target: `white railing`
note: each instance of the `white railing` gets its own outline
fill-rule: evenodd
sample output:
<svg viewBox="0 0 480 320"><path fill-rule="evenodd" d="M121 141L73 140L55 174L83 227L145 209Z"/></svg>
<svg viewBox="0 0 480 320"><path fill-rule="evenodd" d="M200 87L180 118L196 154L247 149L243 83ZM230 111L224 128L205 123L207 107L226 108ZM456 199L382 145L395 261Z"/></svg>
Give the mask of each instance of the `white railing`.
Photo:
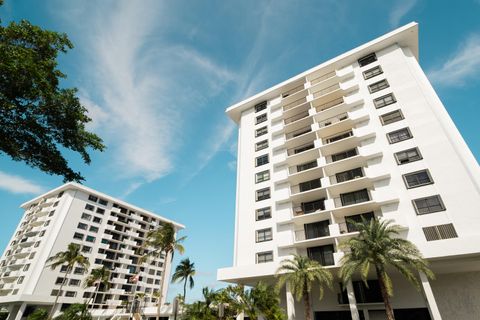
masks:
<svg viewBox="0 0 480 320"><path fill-rule="evenodd" d="M336 72L334 71L327 73L320 76L311 80L310 82L312 86L319 83L324 81L335 76L336 76Z"/></svg>
<svg viewBox="0 0 480 320"><path fill-rule="evenodd" d="M340 114L322 121L319 125L320 128L323 128L331 125L345 120L349 118L349 117L348 113L342 113Z"/></svg>
<svg viewBox="0 0 480 320"><path fill-rule="evenodd" d="M344 101L343 97L342 97L335 99L321 105L315 107L317 112L320 112L331 108L344 103Z"/></svg>
<svg viewBox="0 0 480 320"><path fill-rule="evenodd" d="M306 111L304 111L297 114L284 120L284 125L286 125L297 121L304 118L308 117L309 113L308 110Z"/></svg>
<svg viewBox="0 0 480 320"><path fill-rule="evenodd" d="M294 108L306 102L307 102L306 96L302 98L298 99L288 104L287 104L283 107L283 111L286 111Z"/></svg>
<svg viewBox="0 0 480 320"><path fill-rule="evenodd" d="M317 91L314 93L313 94L313 98L315 99L325 95L329 93L337 90L340 89L340 85L339 84L335 84L331 86L321 90Z"/></svg>
<svg viewBox="0 0 480 320"><path fill-rule="evenodd" d="M290 140L291 139L302 135L307 133L312 132L312 130L311 126L307 126L302 128L301 128L294 131L290 132L286 134L286 140Z"/></svg>

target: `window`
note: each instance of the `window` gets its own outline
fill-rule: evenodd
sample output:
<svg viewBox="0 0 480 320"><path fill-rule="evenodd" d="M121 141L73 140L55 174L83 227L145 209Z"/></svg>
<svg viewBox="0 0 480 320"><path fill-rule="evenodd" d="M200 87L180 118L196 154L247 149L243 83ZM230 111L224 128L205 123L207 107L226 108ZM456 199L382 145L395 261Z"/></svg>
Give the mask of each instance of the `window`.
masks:
<svg viewBox="0 0 480 320"><path fill-rule="evenodd" d="M360 67L362 67L369 64L374 62L377 61L377 58L375 53L372 53L358 59L358 64L359 62Z"/></svg>
<svg viewBox="0 0 480 320"><path fill-rule="evenodd" d="M267 101L263 101L259 103L254 106L255 110L255 112L259 112L266 109L267 107Z"/></svg>
<svg viewBox="0 0 480 320"><path fill-rule="evenodd" d="M91 211L95 210L94 209L94 206L89 204L86 204L85 209Z"/></svg>
<svg viewBox="0 0 480 320"><path fill-rule="evenodd" d="M87 224L83 223L79 223L77 227L78 228L83 230L87 230L88 226Z"/></svg>
<svg viewBox="0 0 480 320"><path fill-rule="evenodd" d="M265 188L256 191L256 201L258 201L265 200L270 198L270 188Z"/></svg>
<svg viewBox="0 0 480 320"><path fill-rule="evenodd" d="M59 294L59 290L55 289L51 291L51 296L57 296L58 293L60 296L63 294L63 290L62 292L61 290Z"/></svg>
<svg viewBox="0 0 480 320"><path fill-rule="evenodd" d="M328 220L323 220L325 221L321 221L313 223L304 224L304 238L300 237L296 234L296 237L297 241L300 240L310 239L328 236L330 235L329 227L330 221Z"/></svg>
<svg viewBox="0 0 480 320"><path fill-rule="evenodd" d="M260 115L256 117L255 124L257 124L267 121L267 115L266 113L261 115Z"/></svg>
<svg viewBox="0 0 480 320"><path fill-rule="evenodd" d="M257 253L257 257L256 262L257 264L270 262L273 261L273 251L267 251L269 252L265 252Z"/></svg>
<svg viewBox="0 0 480 320"><path fill-rule="evenodd" d="M261 171L263 172L256 173L256 183L258 183L266 181L270 179L270 175L269 170L265 170L267 171Z"/></svg>
<svg viewBox="0 0 480 320"><path fill-rule="evenodd" d="M380 97L373 100L374 104L377 109L382 108L386 106L390 105L396 102L396 100L393 94L394 93L391 93Z"/></svg>
<svg viewBox="0 0 480 320"><path fill-rule="evenodd" d="M45 230L43 230L39 233L39 237L43 237L45 233Z"/></svg>
<svg viewBox="0 0 480 320"><path fill-rule="evenodd" d="M255 133L255 137L259 137L260 136L268 133L267 125L263 127L258 129L256 129Z"/></svg>
<svg viewBox="0 0 480 320"><path fill-rule="evenodd" d="M99 228L95 226L90 226L89 231L92 232L97 233L99 230Z"/></svg>
<svg viewBox="0 0 480 320"><path fill-rule="evenodd" d="M57 207L59 203L59 201L56 201L53 205L53 207Z"/></svg>
<svg viewBox="0 0 480 320"><path fill-rule="evenodd" d="M35 248L39 246L40 245L40 241L36 241L38 242L35 242L34 246Z"/></svg>
<svg viewBox="0 0 480 320"><path fill-rule="evenodd" d="M355 148L346 151L335 154L332 154L332 162L334 162L345 159L351 157L352 157L357 155L357 151Z"/></svg>
<svg viewBox="0 0 480 320"><path fill-rule="evenodd" d="M94 217L93 220L94 223L101 223L102 221L102 219L98 217Z"/></svg>
<svg viewBox="0 0 480 320"><path fill-rule="evenodd" d="M416 211L418 215L428 214L432 213L446 210L446 209L439 195L435 195L433 196L417 199L415 199L412 201Z"/></svg>
<svg viewBox="0 0 480 320"><path fill-rule="evenodd" d="M420 160L422 159L422 157L418 148L413 148L407 150L395 153L394 155L398 164L400 165Z"/></svg>
<svg viewBox="0 0 480 320"><path fill-rule="evenodd" d="M76 267L74 270L74 274L81 275L83 275L85 273L85 269L80 267Z"/></svg>
<svg viewBox="0 0 480 320"><path fill-rule="evenodd" d="M257 230L256 233L256 242L262 242L271 241L272 239L272 230L271 228L267 228L265 229Z"/></svg>
<svg viewBox="0 0 480 320"><path fill-rule="evenodd" d="M314 179L309 181L303 182L299 184L299 191L302 192L322 187L321 186L321 181L319 177L318 179Z"/></svg>
<svg viewBox="0 0 480 320"><path fill-rule="evenodd" d="M80 284L80 280L76 279L70 279L69 284L71 286L79 286Z"/></svg>
<svg viewBox="0 0 480 320"><path fill-rule="evenodd" d="M357 191L346 193L340 194L340 197L342 205L343 206L351 205L363 202L370 201L367 189L363 189Z"/></svg>
<svg viewBox="0 0 480 320"><path fill-rule="evenodd" d="M73 238L79 240L83 240L84 236L83 234L75 232Z"/></svg>
<svg viewBox="0 0 480 320"><path fill-rule="evenodd" d="M266 208L261 208L256 210L256 221L259 221L269 219L271 218L271 208L269 207L264 207Z"/></svg>
<svg viewBox="0 0 480 320"><path fill-rule="evenodd" d="M87 242L95 242L95 237L91 236L87 236L86 239Z"/></svg>
<svg viewBox="0 0 480 320"><path fill-rule="evenodd" d="M26 264L23 269L23 271L28 271L30 266L30 264Z"/></svg>
<svg viewBox="0 0 480 320"><path fill-rule="evenodd" d="M432 241L446 239L457 238L458 236L453 224L449 223L451 224L446 224L427 227L422 228L427 241Z"/></svg>
<svg viewBox="0 0 480 320"><path fill-rule="evenodd" d="M373 212L366 212L368 213L364 213L345 217L346 221L347 229L348 232L354 232L358 231L358 229L355 223L362 223L364 219L368 222L371 222L369 221L375 218L375 217Z"/></svg>
<svg viewBox="0 0 480 320"><path fill-rule="evenodd" d="M269 163L269 158L268 154L266 154L261 156L260 156L256 158L256 162L255 162L257 167L260 166L264 165Z"/></svg>
<svg viewBox="0 0 480 320"><path fill-rule="evenodd" d="M257 151L262 150L268 147L268 140L262 140L264 141L257 142L255 145L255 150Z"/></svg>
<svg viewBox="0 0 480 320"><path fill-rule="evenodd" d="M66 291L65 296L66 297L74 297L76 296L76 292L74 291Z"/></svg>
<svg viewBox="0 0 480 320"><path fill-rule="evenodd" d="M369 69L363 72L364 79L366 80L374 77L383 73L383 71L380 66L376 66L376 67Z"/></svg>
<svg viewBox="0 0 480 320"><path fill-rule="evenodd" d="M96 213L103 214L105 213L105 209L99 208L97 208Z"/></svg>
<svg viewBox="0 0 480 320"><path fill-rule="evenodd" d="M305 171L306 170L317 167L318 165L317 161L315 159L314 161L298 165L297 164L296 170L297 168L297 172Z"/></svg>
<svg viewBox="0 0 480 320"><path fill-rule="evenodd" d="M64 273L67 272L68 268L68 266L64 265L62 265L60 269L60 272Z"/></svg>
<svg viewBox="0 0 480 320"><path fill-rule="evenodd" d="M62 195L63 197L64 191L63 191L61 192L57 195L57 198L60 198Z"/></svg>
<svg viewBox="0 0 480 320"><path fill-rule="evenodd" d="M98 203L102 205L107 206L108 205L108 201L104 199L99 199Z"/></svg>
<svg viewBox="0 0 480 320"><path fill-rule="evenodd" d="M307 254L309 258L318 262L323 266L334 265L334 259L333 257L334 249L333 245L327 245L323 246L313 247L307 248Z"/></svg>
<svg viewBox="0 0 480 320"><path fill-rule="evenodd" d="M24 280L24 276L20 276L17 281L17 284L22 284Z"/></svg>
<svg viewBox="0 0 480 320"><path fill-rule="evenodd" d="M399 109L392 112L390 112L380 116L380 119L382 123L382 125L387 125L395 122L400 121L404 119L402 112Z"/></svg>
<svg viewBox="0 0 480 320"><path fill-rule="evenodd" d="M362 168L359 167L357 168L346 171L337 173L335 176L336 178L336 182L339 183L351 180L356 178L363 177L363 173Z"/></svg>
<svg viewBox="0 0 480 320"><path fill-rule="evenodd" d="M82 213L81 219L82 217L82 219L90 221L92 217L90 214L86 213Z"/></svg>
<svg viewBox="0 0 480 320"><path fill-rule="evenodd" d="M48 216L49 217L53 216L55 212L55 210L52 211L51 210Z"/></svg>
<svg viewBox="0 0 480 320"><path fill-rule="evenodd" d="M348 131L334 136L334 137L327 138L326 141L327 144L335 142L349 137L353 135L353 133L352 131Z"/></svg>
<svg viewBox="0 0 480 320"><path fill-rule="evenodd" d="M83 246L82 248L82 252L85 253L90 253L92 251L92 247L88 246Z"/></svg>
<svg viewBox="0 0 480 320"><path fill-rule="evenodd" d="M57 277L55 284L55 285L59 285L63 283L61 282L64 282L64 278L62 277ZM65 284L67 280L68 279L65 279Z"/></svg>
<svg viewBox="0 0 480 320"><path fill-rule="evenodd" d="M390 144L398 143L399 142L413 138L413 137L409 129L410 128L404 128L388 133L387 136L388 140Z"/></svg>
<svg viewBox="0 0 480 320"><path fill-rule="evenodd" d="M99 201L98 200L98 197L97 197L93 195L89 195L88 200L95 202Z"/></svg>
<svg viewBox="0 0 480 320"><path fill-rule="evenodd" d="M422 170L418 171L402 175L407 188L413 188L425 185L432 184L433 184L433 180L430 175L428 170Z"/></svg>
<svg viewBox="0 0 480 320"><path fill-rule="evenodd" d="M383 79L368 86L370 93L374 93L389 87L388 81L385 79Z"/></svg>

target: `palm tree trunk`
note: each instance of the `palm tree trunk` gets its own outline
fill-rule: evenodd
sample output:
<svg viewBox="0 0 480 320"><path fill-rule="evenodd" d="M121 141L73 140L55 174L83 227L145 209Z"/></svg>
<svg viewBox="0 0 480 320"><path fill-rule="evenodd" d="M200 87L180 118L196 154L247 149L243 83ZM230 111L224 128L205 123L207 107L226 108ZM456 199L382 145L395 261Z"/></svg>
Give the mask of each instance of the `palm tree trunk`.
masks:
<svg viewBox="0 0 480 320"><path fill-rule="evenodd" d="M99 282L96 287L93 297L91 301L92 303L90 307L90 309L93 309L98 292L100 284L100 282Z"/></svg>
<svg viewBox="0 0 480 320"><path fill-rule="evenodd" d="M73 268L68 268L66 272L64 278L63 276L62 282L58 291L53 305L52 308L49 313L48 318L48 319L52 319L54 314L55 308L57 304L59 296L62 291L62 289L64 285L69 274Z"/></svg>
<svg viewBox="0 0 480 320"><path fill-rule="evenodd" d="M186 293L186 288L188 277L186 277L184 282L183 291L183 300L185 303Z"/></svg>
<svg viewBox="0 0 480 320"><path fill-rule="evenodd" d="M166 271L167 261L168 260L170 256L170 252L166 252L165 258L164 261L164 268L162 273L162 277L161 279L159 295L158 297L157 310L156 320L160 320L161 304L161 303L163 296L163 286L164 284Z"/></svg>
<svg viewBox="0 0 480 320"><path fill-rule="evenodd" d="M303 294L304 301L305 315L305 320L312 320L311 312L310 297L308 290L306 289L307 287L305 282L305 286Z"/></svg>
<svg viewBox="0 0 480 320"><path fill-rule="evenodd" d="M376 271L379 284L381 293L385 307L385 311L387 316L387 320L395 320L394 314L390 302L388 293L386 288L385 281L384 276L383 278L383 274L376 266Z"/></svg>

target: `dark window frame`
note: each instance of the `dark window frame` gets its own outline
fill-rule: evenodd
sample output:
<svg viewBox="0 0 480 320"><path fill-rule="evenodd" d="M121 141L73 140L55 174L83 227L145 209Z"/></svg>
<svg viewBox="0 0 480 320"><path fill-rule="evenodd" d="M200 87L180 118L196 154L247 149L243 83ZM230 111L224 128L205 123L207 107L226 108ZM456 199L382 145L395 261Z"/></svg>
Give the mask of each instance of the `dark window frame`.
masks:
<svg viewBox="0 0 480 320"><path fill-rule="evenodd" d="M269 127L266 126L256 129L255 133L255 137L258 137L268 133L268 128Z"/></svg>
<svg viewBox="0 0 480 320"><path fill-rule="evenodd" d="M255 175L255 183L259 183L264 182L270 180L270 170L263 170L265 171L257 172ZM268 176L266 179L259 180L259 176L260 177L264 178L265 173L269 175Z"/></svg>
<svg viewBox="0 0 480 320"><path fill-rule="evenodd" d="M434 181L428 169L424 169L404 174L402 176L403 179L407 189L411 189L427 185L434 184ZM413 176L420 173L426 173L427 176L429 180L429 182L425 182L416 184L415 185L411 185L407 179L410 177L408 176ZM419 181L421 180L417 179L415 180Z"/></svg>
<svg viewBox="0 0 480 320"><path fill-rule="evenodd" d="M260 201L266 200L271 198L271 192L270 187L266 187L268 188L264 188L257 190L256 190L255 194L255 198L257 202Z"/></svg>
<svg viewBox="0 0 480 320"><path fill-rule="evenodd" d="M266 99L265 101L261 101L263 102L258 103L254 106L255 112L259 112L266 109L267 107L268 102Z"/></svg>
<svg viewBox="0 0 480 320"><path fill-rule="evenodd" d="M437 195L439 194L431 196L414 199L413 198L412 203L417 214L418 215L424 215L439 212L446 211L446 208L440 195ZM438 200L438 204L431 205L427 203L427 201L434 198ZM425 201L426 206L419 209L417 201ZM435 209L435 207L439 207L439 209ZM423 212L426 208L427 210L428 211Z"/></svg>
<svg viewBox="0 0 480 320"><path fill-rule="evenodd" d="M369 92L372 94L380 91L390 87L390 85L387 79L383 79L369 85L368 86Z"/></svg>
<svg viewBox="0 0 480 320"><path fill-rule="evenodd" d="M273 255L273 251L263 251L265 252L260 252L256 253L256 264L266 263L271 262L273 262L274 258ZM267 257L271 256L271 259L262 259L262 261L259 260L260 256Z"/></svg>
<svg viewBox="0 0 480 320"><path fill-rule="evenodd" d="M255 217L256 221L260 221L269 219L273 216L272 215L271 207L265 207L257 209L256 209L255 213ZM258 214L263 213L260 215Z"/></svg>
<svg viewBox="0 0 480 320"><path fill-rule="evenodd" d="M267 113L262 114L257 116L256 115L255 122L256 125L267 121L268 120L268 116Z"/></svg>
<svg viewBox="0 0 480 320"><path fill-rule="evenodd" d="M376 55L375 52L373 52L360 58L357 61L360 67L363 67L374 62L378 60Z"/></svg>
<svg viewBox="0 0 480 320"><path fill-rule="evenodd" d="M397 102L395 95L393 93L389 93L387 94L382 96L374 99L373 102L376 109L379 109L395 103ZM388 97L388 101L387 99Z"/></svg>
<svg viewBox="0 0 480 320"><path fill-rule="evenodd" d="M381 74L383 74L383 71L380 65L378 65L365 71L363 71L363 76L365 80L371 79L372 78ZM379 70L379 72L375 72L378 70Z"/></svg>
<svg viewBox="0 0 480 320"><path fill-rule="evenodd" d="M402 165L410 163L424 159L418 147L413 147L415 148L411 148L394 153L394 157L398 165ZM406 161L400 162L403 161L398 158L399 154L407 153L407 157L408 156L408 152L411 152L414 151L417 153L416 156L405 158ZM413 160L409 160L412 158L413 158Z"/></svg>
<svg viewBox="0 0 480 320"><path fill-rule="evenodd" d="M413 138L413 135L410 130L409 127L405 127L400 129L389 132L386 135L389 142L389 144L393 144L408 140ZM403 134L399 136L397 137L394 136L397 134ZM392 139L392 137L393 136L396 138ZM396 140L394 140L398 138L400 139ZM407 133L405 134L404 134L401 133Z"/></svg>
<svg viewBox="0 0 480 320"><path fill-rule="evenodd" d="M265 165L269 163L269 155L268 153L259 156L255 158L255 167L259 167ZM265 159L267 160L262 160Z"/></svg>
<svg viewBox="0 0 480 320"><path fill-rule="evenodd" d="M273 232L271 227L269 228L265 228L257 230L256 231L255 240L256 238L256 243L259 243L271 241L273 240ZM258 236L262 233L262 237Z"/></svg>
<svg viewBox="0 0 480 320"><path fill-rule="evenodd" d="M383 127L384 126L400 121L405 119L405 118L400 108L391 112L389 112L379 116L379 117ZM389 118L389 122L386 122L384 118L385 117L395 115L397 114L401 117Z"/></svg>
<svg viewBox="0 0 480 320"><path fill-rule="evenodd" d="M255 143L255 151L259 151L265 149L269 147L268 139L266 139Z"/></svg>

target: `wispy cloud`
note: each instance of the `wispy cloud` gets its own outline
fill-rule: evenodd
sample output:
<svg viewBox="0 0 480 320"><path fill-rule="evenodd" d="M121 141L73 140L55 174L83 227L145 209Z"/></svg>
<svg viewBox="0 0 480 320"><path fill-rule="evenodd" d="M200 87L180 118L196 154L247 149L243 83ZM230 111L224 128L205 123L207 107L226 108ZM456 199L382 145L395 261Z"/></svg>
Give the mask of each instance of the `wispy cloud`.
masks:
<svg viewBox="0 0 480 320"><path fill-rule="evenodd" d="M96 14L82 4L62 4L69 7L65 12L72 13L77 21L83 21L81 30L76 30L82 48L89 59L80 62L83 66L84 78L89 80L79 84L82 102L86 105L93 120L91 127L104 138L108 146L107 162L119 177L135 181L124 192L125 197L146 183L151 182L168 174L174 169L175 157L185 140L182 129L188 119L189 111L207 101L208 97L217 93L228 83L234 80L235 76L228 68L223 67L202 53L187 46L172 42L168 36L169 28L169 9L166 2L147 0L140 5L133 1L106 1L96 7ZM61 15L63 11L57 9L57 13ZM62 17L70 20L71 16Z"/></svg>
<svg viewBox="0 0 480 320"><path fill-rule="evenodd" d="M11 193L20 194L42 194L46 190L41 186L33 182L23 178L19 176L13 175L0 171L0 188Z"/></svg>
<svg viewBox="0 0 480 320"><path fill-rule="evenodd" d="M392 27L396 27L399 26L401 19L416 5L417 1L418 0L398 0L389 15L389 22Z"/></svg>
<svg viewBox="0 0 480 320"><path fill-rule="evenodd" d="M428 72L429 79L435 84L445 86L460 86L465 85L466 81L475 77L480 78L480 34L474 34L469 36L463 44L457 49L455 53L442 64L433 69Z"/></svg>

